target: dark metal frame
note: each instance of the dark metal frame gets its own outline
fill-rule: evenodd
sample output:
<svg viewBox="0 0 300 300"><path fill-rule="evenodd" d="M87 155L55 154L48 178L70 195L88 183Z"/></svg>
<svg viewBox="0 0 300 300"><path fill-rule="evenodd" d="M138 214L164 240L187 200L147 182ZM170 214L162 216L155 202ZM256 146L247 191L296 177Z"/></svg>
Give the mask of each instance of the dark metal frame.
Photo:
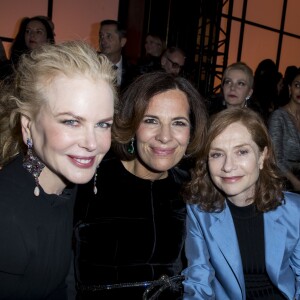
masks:
<svg viewBox="0 0 300 300"><path fill-rule="evenodd" d="M220 0L215 2L216 8L208 14L205 9L200 12L199 26L198 31L199 35L197 40L198 42L196 48L195 59L197 71L195 79L198 88L205 97L212 93L214 93L216 89L214 86L215 78L221 78L222 75L227 65L231 27L231 19L228 18L224 28L221 27L221 19L224 6L228 4L228 15L232 15L233 5L233 0ZM223 59L223 64L216 64L220 55Z"/></svg>
<svg viewBox="0 0 300 300"><path fill-rule="evenodd" d="M205 45L200 43L196 50L196 54L200 57L203 56L198 63L198 75L199 81L198 86L205 97L209 97L214 94L220 91L221 85L215 86L215 81L221 81L222 75L227 66L231 26L232 21L236 21L240 22L240 31L238 45L238 49L236 61L240 61L242 56L245 25L250 25L277 33L279 34L277 49L276 62L277 68L280 63L283 37L286 36L292 37L300 39L300 36L289 32L284 31L284 26L286 15L288 0L283 0L280 29L274 28L250 21L246 20L246 16L248 0L243 0L242 16L239 18L232 16L234 0L221 0L223 9L228 4L228 10L227 12L216 10L216 15L214 16L216 30L219 30L219 37L217 42L215 35L210 36L209 39L214 39ZM212 26L210 20L203 19L201 25L202 29L200 34L202 39L207 26ZM211 55L215 55L215 59L211 59L208 64L204 61L206 57L211 57ZM216 61L221 55L223 59L222 65L217 65ZM223 46L225 51L216 51L215 48L218 42L218 49L222 49ZM226 24L225 28L221 28L222 20L226 20L225 24ZM201 83L201 74L203 79ZM200 85L202 83L202 90Z"/></svg>

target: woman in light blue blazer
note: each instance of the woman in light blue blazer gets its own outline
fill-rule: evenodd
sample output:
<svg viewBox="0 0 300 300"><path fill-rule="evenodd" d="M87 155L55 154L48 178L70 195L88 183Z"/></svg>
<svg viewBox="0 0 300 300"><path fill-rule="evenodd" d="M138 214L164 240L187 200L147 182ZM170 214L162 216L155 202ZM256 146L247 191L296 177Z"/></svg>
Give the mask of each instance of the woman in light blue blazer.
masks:
<svg viewBox="0 0 300 300"><path fill-rule="evenodd" d="M186 190L186 197L188 204L186 251L188 266L183 272L185 278L184 283L184 300L205 299L236 300L264 299L300 299L300 195L283 192L282 180L277 168L270 138L263 121L255 112L248 109L233 108L222 111L211 120L207 141L202 157L199 157L192 175L192 179Z"/></svg>

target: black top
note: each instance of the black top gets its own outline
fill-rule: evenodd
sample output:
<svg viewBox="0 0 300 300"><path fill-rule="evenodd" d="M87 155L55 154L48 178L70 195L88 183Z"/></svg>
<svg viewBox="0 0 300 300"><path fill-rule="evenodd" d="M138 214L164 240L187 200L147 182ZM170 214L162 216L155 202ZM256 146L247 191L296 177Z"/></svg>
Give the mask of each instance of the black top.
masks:
<svg viewBox="0 0 300 300"><path fill-rule="evenodd" d="M161 71L163 70L161 66L161 57L159 56L146 55L146 56L138 60L136 68L137 75L141 75L143 74L152 72L157 71Z"/></svg>
<svg viewBox="0 0 300 300"><path fill-rule="evenodd" d="M40 194L37 198L33 193L35 186L34 177L22 167L22 157L18 157L0 171L0 295L0 299L31 299L51 299L56 300L67 299L65 281L70 265L73 209L74 199L74 189L65 191L61 196L45 194L40 186Z"/></svg>
<svg viewBox="0 0 300 300"><path fill-rule="evenodd" d="M270 279L267 273L265 263L264 227L263 213L257 211L255 205L251 204L247 206L241 207L234 205L231 201L227 200L227 203L230 209L233 219L235 227L239 245L242 260L245 282L247 300L257 299L266 300L275 300L286 299L273 284Z"/></svg>
<svg viewBox="0 0 300 300"><path fill-rule="evenodd" d="M170 170L167 178L154 181L142 179L135 176L126 170L118 158L110 158L102 161L98 170L97 185L98 191L97 196L93 195L93 189L92 184L79 187L77 204L89 202L87 212L75 228L76 244L76 251L75 270L78 283L83 286L93 284L104 285L120 283L127 283L156 280L165 274L169 276L180 274L183 267L182 260L182 253L185 236L185 227L186 207L179 194L183 177L175 170ZM142 299L143 287L140 292L133 288L128 288L121 291L112 290L98 292L98 299L121 299ZM86 211L81 204L80 212Z"/></svg>

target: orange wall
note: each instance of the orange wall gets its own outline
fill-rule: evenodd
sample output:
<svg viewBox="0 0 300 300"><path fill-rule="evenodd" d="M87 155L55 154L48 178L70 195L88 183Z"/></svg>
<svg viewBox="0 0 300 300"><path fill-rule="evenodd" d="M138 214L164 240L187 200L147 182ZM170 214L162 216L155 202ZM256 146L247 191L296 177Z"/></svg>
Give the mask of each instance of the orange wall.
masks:
<svg viewBox="0 0 300 300"><path fill-rule="evenodd" d="M78 39L86 41L98 50L98 40L99 22L104 19L117 19L118 15L119 0L53 0L53 14L52 19L55 24L56 41L59 42L66 40L74 40ZM21 19L26 16L31 17L37 15L47 15L48 0L8 0L6 1L1 1L0 20L0 36L9 37L13 38L17 31ZM10 45L9 43L3 43L7 52Z"/></svg>
<svg viewBox="0 0 300 300"><path fill-rule="evenodd" d="M262 29L251 25L245 25L244 37L241 60L247 63L254 71L259 63L264 59L269 58L276 62L277 48L279 35L271 31ZM283 0L252 0L248 2L246 20L274 28L280 30L281 15L283 6ZM279 67L279 71L283 74L287 66L292 65L300 66L300 57L299 53L300 45L300 39L284 36L282 43L281 55ZM284 28L285 31L293 34L300 35L299 18L300 0L288 0L287 10ZM237 58L237 51L240 28L239 22L233 21L230 39L230 47L229 51L228 64L235 62ZM235 0L233 15L237 17L241 18L242 14L242 6L243 0Z"/></svg>

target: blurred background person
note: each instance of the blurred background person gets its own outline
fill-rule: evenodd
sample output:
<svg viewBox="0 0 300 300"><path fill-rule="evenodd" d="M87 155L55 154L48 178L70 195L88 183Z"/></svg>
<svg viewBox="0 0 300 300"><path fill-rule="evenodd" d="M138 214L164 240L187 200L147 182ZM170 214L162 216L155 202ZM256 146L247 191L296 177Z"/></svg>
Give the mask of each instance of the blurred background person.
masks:
<svg viewBox="0 0 300 300"><path fill-rule="evenodd" d="M153 33L149 33L146 35L145 42L145 52L143 56L138 60L136 68L137 68L137 75L141 75L142 74L147 73L158 70L161 70L161 56L163 52L165 49L165 43L163 39L160 35Z"/></svg>
<svg viewBox="0 0 300 300"><path fill-rule="evenodd" d="M267 124L270 114L277 108L276 104L278 103L278 90L277 86L278 82L278 69L274 61L270 59L263 59L258 65L255 71L254 76L253 99L261 114Z"/></svg>
<svg viewBox="0 0 300 300"><path fill-rule="evenodd" d="M126 58L122 53L122 51L126 44L127 40L127 35L126 30L121 23L115 20L111 20L104 20L100 23L99 40L99 46L101 53L105 55L112 63L114 68L117 72L117 85L120 91L124 90L132 81L133 79L134 70Z"/></svg>
<svg viewBox="0 0 300 300"><path fill-rule="evenodd" d="M272 139L278 164L285 177L287 178L287 189L298 192L300 192L300 69L297 68L289 74L289 81L288 83L290 99L286 105L274 111L271 115L269 121L269 129Z"/></svg>
<svg viewBox="0 0 300 300"><path fill-rule="evenodd" d="M168 47L164 52L161 57L161 65L162 69L168 73L169 73L176 76L180 75L184 67L185 63L185 54L183 50L177 47Z"/></svg>
<svg viewBox="0 0 300 300"><path fill-rule="evenodd" d="M10 55L9 60L0 65L0 70L1 78L4 79L10 76L13 72L18 63L20 56L25 53L28 53L34 49L39 46L47 43L54 44L54 31L53 31L49 21L43 16L36 16L31 18L27 17L22 20L19 27L18 32L14 40L10 49Z"/></svg>
<svg viewBox="0 0 300 300"><path fill-rule="evenodd" d="M290 100L289 84L292 80L296 70L298 69L297 66L291 65L289 66L287 66L283 77L282 87L279 92L278 107L281 107L287 104Z"/></svg>
<svg viewBox="0 0 300 300"><path fill-rule="evenodd" d="M221 88L222 86L222 93L213 98L209 100L208 106L209 114L214 114L226 108L237 107L254 107L250 99L252 95L253 91L253 86L254 78L252 69L248 65L243 62L237 62L230 65L226 68L222 77Z"/></svg>

